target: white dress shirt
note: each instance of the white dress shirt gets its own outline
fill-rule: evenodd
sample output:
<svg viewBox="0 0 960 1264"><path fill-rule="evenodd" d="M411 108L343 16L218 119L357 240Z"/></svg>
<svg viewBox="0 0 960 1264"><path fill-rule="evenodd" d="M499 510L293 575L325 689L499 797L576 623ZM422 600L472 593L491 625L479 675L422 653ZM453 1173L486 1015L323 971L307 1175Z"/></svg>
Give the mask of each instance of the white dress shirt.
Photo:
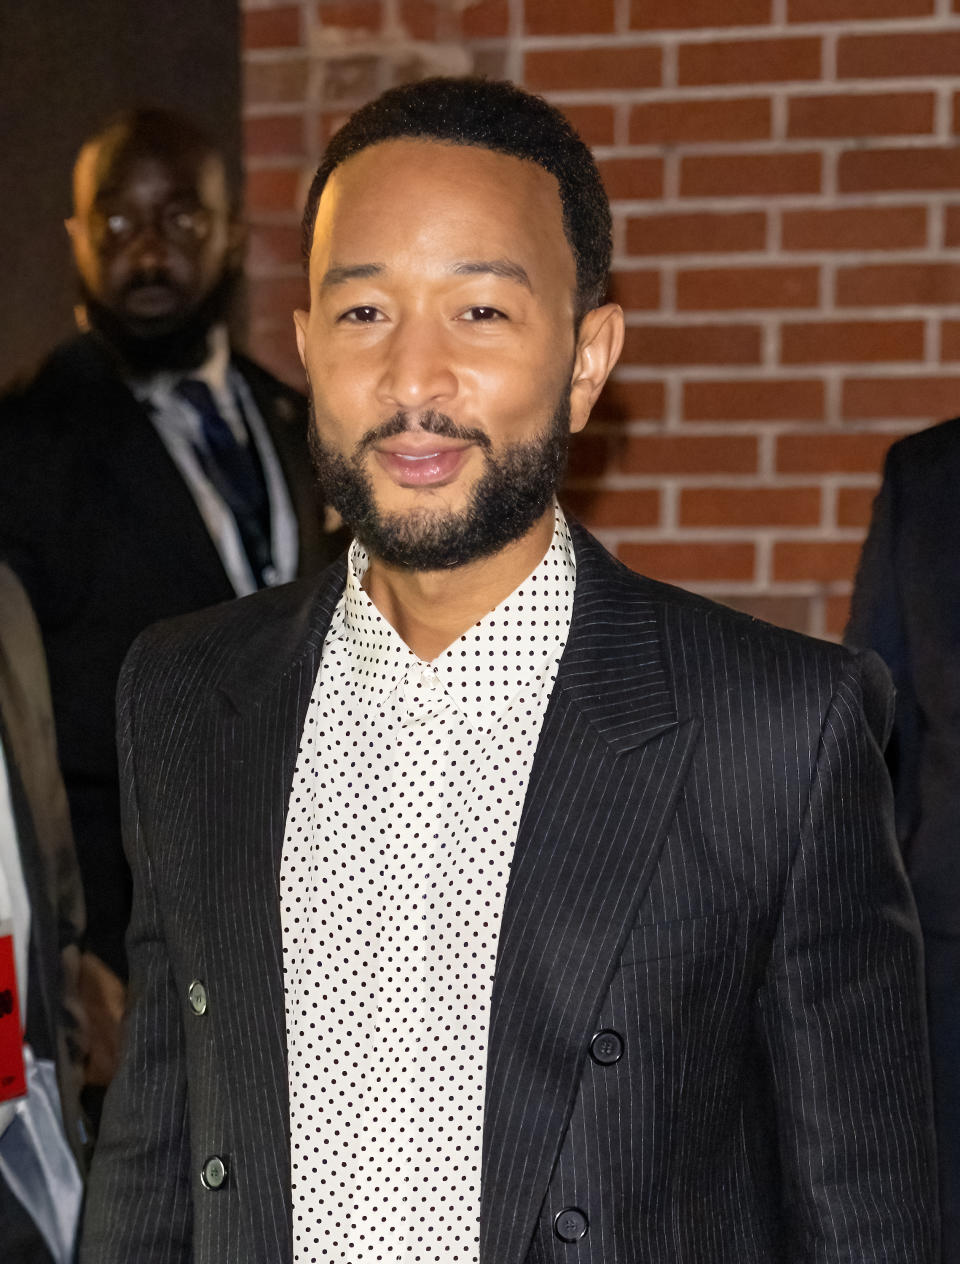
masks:
<svg viewBox="0 0 960 1264"><path fill-rule="evenodd" d="M284 583L296 577L298 554L298 529L291 499L270 435L243 376L231 365L227 329L217 325L209 336L210 353L204 364L187 374L166 371L130 381L131 390L148 409L154 426L191 493L237 595L251 593L257 586L232 511L206 474L196 452L204 447L201 417L175 389L185 376L207 384L220 412L239 444L246 445L252 437L263 471L270 506L273 571L269 578L272 584Z"/></svg>
<svg viewBox="0 0 960 1264"><path fill-rule="evenodd" d="M281 894L290 1107L295 1261L475 1263L478 1254L480 1173L488 1017L500 922L520 816L544 714L569 631L576 566L566 522L557 507L553 540L540 565L508 598L430 663L417 658L360 587L368 557L355 541L350 550L346 590L334 614L307 714L289 804L281 872Z"/></svg>

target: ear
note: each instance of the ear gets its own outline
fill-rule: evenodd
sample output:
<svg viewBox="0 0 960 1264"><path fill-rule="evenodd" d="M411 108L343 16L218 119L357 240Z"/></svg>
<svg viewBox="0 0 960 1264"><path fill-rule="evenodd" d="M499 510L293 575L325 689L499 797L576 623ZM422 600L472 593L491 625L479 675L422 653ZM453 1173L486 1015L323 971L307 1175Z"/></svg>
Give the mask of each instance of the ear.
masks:
<svg viewBox="0 0 960 1264"><path fill-rule="evenodd" d="M293 313L293 318L295 326L295 333L298 352L301 362L306 370L305 350L306 330L309 317L308 311L301 309L296 309Z"/></svg>
<svg viewBox="0 0 960 1264"><path fill-rule="evenodd" d="M82 227L80 222L75 215L67 218L63 221L64 227L72 243L75 245L82 231Z"/></svg>
<svg viewBox="0 0 960 1264"><path fill-rule="evenodd" d="M591 310L583 317L578 335L570 390L571 412L570 428L572 433L579 432L586 425L590 412L621 352L624 339L624 316L619 305L611 303Z"/></svg>

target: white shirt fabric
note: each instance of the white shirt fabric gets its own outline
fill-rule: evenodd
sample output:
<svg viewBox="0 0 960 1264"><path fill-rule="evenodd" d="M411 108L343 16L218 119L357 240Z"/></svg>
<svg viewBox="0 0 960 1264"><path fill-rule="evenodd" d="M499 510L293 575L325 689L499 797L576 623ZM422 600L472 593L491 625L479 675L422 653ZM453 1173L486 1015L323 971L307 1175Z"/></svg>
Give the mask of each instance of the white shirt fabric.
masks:
<svg viewBox="0 0 960 1264"><path fill-rule="evenodd" d="M480 1168L489 1009L501 916L520 816L544 714L569 631L575 584L575 560L566 522L557 506L553 541L539 566L507 599L430 663L418 659L361 589L368 558L357 541L350 548L346 589L331 622L304 727L289 805L281 869L282 928L290 1100L295 1264L325 1261L476 1264L479 1246Z"/></svg>
<svg viewBox="0 0 960 1264"><path fill-rule="evenodd" d="M206 474L196 452L204 447L201 417L175 389L184 376L205 382L238 443L245 446L252 437L264 474L270 506L272 573L268 576L271 585L284 583L296 577L298 554L298 534L296 518L288 490L270 435L242 375L231 366L228 331L220 325L210 331L210 353L204 364L189 373L162 372L130 381L131 390L146 405L154 426L191 493L237 595L246 595L257 588L233 513Z"/></svg>

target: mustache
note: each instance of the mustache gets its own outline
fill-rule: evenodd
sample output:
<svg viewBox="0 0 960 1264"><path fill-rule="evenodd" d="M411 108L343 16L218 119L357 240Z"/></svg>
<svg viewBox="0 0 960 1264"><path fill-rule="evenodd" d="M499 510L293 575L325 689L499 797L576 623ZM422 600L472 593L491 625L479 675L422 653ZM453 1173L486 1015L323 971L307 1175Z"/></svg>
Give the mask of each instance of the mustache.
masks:
<svg viewBox="0 0 960 1264"><path fill-rule="evenodd" d="M179 287L167 269L162 267L142 269L132 274L122 288L123 298L139 289L154 286L160 286L175 291L179 291Z"/></svg>
<svg viewBox="0 0 960 1264"><path fill-rule="evenodd" d="M474 443L486 451L490 451L492 447L491 441L485 433L477 428L460 426L447 415L435 410L428 410L414 416L400 410L390 418L365 433L356 446L355 459L359 460L370 447L389 438L418 429L442 437Z"/></svg>

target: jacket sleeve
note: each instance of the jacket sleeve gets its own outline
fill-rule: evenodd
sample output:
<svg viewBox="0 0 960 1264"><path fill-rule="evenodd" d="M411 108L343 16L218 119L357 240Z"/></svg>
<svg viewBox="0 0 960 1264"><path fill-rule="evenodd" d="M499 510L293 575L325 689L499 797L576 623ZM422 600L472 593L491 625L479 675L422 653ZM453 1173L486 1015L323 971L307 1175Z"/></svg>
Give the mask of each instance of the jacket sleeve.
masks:
<svg viewBox="0 0 960 1264"><path fill-rule="evenodd" d="M933 1264L938 1259L934 1151L929 1088L919 926L891 825L891 790L880 750L892 702L882 664L871 654L848 659L824 719L801 830L786 883L767 975L760 994L761 1023L773 1072L785 1207L790 1234L789 1264L861 1261Z"/></svg>
<svg viewBox="0 0 960 1264"><path fill-rule="evenodd" d="M80 1264L172 1264L192 1260L192 1212L183 1027L166 946L148 830L141 814L137 785L137 701L142 695L138 679L139 645L135 644L121 674L118 697L118 731L125 846L134 878L133 908L127 942L131 970L126 1035L120 1068L107 1094L99 1141L95 1152L81 1242Z"/></svg>

